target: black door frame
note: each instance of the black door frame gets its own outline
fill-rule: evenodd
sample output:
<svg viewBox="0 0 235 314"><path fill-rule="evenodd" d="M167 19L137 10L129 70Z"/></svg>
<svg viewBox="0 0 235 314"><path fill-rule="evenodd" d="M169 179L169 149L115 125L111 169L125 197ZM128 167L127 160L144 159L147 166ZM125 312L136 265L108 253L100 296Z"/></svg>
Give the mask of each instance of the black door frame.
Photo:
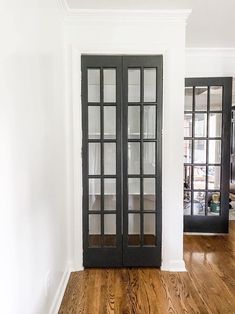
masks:
<svg viewBox="0 0 235 314"><path fill-rule="evenodd" d="M184 231L187 232L216 233L228 233L229 198L229 190L230 168L230 143L231 109L232 83L232 77L209 77L207 78L204 77L200 78L185 78L185 87L193 87L193 109L195 105L195 87L206 86L223 86L222 121L222 133L221 137L222 141L221 146L221 185L220 189L221 195L221 214L218 216L210 216L184 215ZM208 103L209 101L209 92L208 94ZM208 139L208 133L207 136L205 139ZM208 107L207 109L207 116L208 114ZM208 166L208 159L206 164ZM191 164L193 165L193 159ZM206 206L207 209L207 203Z"/></svg>
<svg viewBox="0 0 235 314"><path fill-rule="evenodd" d="M107 56L87 55L81 55L82 81L82 128L83 132L82 149L83 191L83 263L84 267L111 267L134 266L151 266L160 267L161 263L162 205L161 179L162 165L161 155L162 151L162 79L163 75L162 64L163 60L162 56L119 56L111 55ZM142 85L141 92L143 98L143 68L153 67L157 68L157 98L156 143L157 147L156 162L156 173L154 177L157 178L156 183L156 226L157 246L144 247L141 240L141 246L135 247L126 246L128 230L127 215L127 200L128 196L127 179L127 124L127 66L142 68L141 81ZM101 136L100 140L94 140L88 139L88 106L97 105L97 103L88 103L87 94L87 68L116 68L117 72L116 81L117 90L116 97L116 140L111 140L111 142L116 142L116 176L102 175L102 170L104 166L103 144L110 141L103 138L103 109L105 105L111 105L103 102L103 78L101 70L100 87L100 113L101 121L100 125L101 131ZM89 195L88 178L101 178L101 195L103 195L104 187L103 179L107 177L110 178L115 177L117 181L117 208L116 212L117 222L116 226L117 242L115 248L105 247L102 242L99 248L93 247L89 247L88 234L88 217L89 213L88 206L89 202L88 197ZM101 175L88 175L88 142L99 142L101 146ZM104 234L104 226L103 217L105 212L103 197L101 197L101 239ZM141 99L140 106L143 107L143 99ZM143 217L143 207L140 214ZM141 230L143 230L143 221L141 224ZM141 143L143 142L143 138L141 138Z"/></svg>

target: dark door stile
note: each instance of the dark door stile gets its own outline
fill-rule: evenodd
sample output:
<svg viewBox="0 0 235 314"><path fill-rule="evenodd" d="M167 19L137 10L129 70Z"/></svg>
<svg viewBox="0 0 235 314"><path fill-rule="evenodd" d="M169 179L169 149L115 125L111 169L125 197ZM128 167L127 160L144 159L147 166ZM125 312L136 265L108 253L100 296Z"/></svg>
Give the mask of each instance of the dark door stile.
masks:
<svg viewBox="0 0 235 314"><path fill-rule="evenodd" d="M205 215L193 215L193 209L190 215L184 215L184 231L187 232L212 233L228 233L229 199L229 189L230 167L230 146L231 106L232 84L232 78L228 77L216 77L214 78L210 77L208 78L186 78L185 83L185 87L193 87L193 116L195 113L195 87L208 87L207 112L207 117L209 113L208 107L210 103L210 87L222 86L223 91L222 102L222 122L221 145L221 163L217 164L221 166L220 189L215 189L220 191L220 211L219 215L208 215L208 197L205 201ZM209 166L208 157L208 145L207 148L207 159L204 165L208 169ZM205 190L206 195L214 193L207 187ZM208 137L208 128L206 138L207 142L212 139ZM197 166L192 159L192 166ZM192 208L193 206L193 193L192 195ZM193 155L193 146L192 148L192 157ZM207 129L208 127L208 119L207 121ZM192 139L194 136L192 133ZM189 164L185 164L186 167ZM207 175L208 177L208 171L207 169Z"/></svg>

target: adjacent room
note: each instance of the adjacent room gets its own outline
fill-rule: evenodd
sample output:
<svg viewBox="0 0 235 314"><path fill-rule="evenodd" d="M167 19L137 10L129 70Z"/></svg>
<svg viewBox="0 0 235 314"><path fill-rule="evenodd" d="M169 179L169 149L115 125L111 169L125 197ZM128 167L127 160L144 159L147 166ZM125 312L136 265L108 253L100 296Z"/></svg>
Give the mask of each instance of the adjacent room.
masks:
<svg viewBox="0 0 235 314"><path fill-rule="evenodd" d="M235 3L231 0L221 2L196 0L135 0L71 0L15 1L3 1L0 7L0 32L1 36L0 65L1 202L1 245L2 249L1 270L1 312L5 314L83 314L128 313L132 314L203 313L235 313L235 39Z"/></svg>

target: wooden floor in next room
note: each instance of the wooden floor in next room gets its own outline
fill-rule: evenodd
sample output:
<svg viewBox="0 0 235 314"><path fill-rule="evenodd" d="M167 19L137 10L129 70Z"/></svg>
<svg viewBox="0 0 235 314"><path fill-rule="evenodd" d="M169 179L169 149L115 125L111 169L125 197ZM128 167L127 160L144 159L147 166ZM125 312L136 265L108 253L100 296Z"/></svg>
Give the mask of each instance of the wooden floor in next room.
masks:
<svg viewBox="0 0 235 314"><path fill-rule="evenodd" d="M120 269L91 269L80 272L75 272L71 274L59 313L64 314L76 313L93 314L120 313L126 314L169 313L198 313L202 314L207 313L213 314L217 313L222 314L235 313L235 221L230 221L230 234L218 236L196 236L186 235L184 239L184 256L188 272L182 273L178 273L162 272L157 269L146 268Z"/></svg>

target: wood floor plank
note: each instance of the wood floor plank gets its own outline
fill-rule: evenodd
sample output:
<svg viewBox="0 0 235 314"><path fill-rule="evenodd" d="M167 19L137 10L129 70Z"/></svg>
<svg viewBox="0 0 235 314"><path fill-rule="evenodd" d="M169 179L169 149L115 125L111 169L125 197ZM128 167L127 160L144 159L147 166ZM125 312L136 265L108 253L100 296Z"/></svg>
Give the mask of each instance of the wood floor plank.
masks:
<svg viewBox="0 0 235 314"><path fill-rule="evenodd" d="M177 273L165 272L152 268L95 269L88 269L81 272L75 272L71 274L67 287L59 312L61 314L133 314L166 314L170 313L175 314L187 313L192 314L196 313L201 314L235 314L235 220L230 223L230 234L218 236L198 236L186 235L184 238L184 257L188 272Z"/></svg>

